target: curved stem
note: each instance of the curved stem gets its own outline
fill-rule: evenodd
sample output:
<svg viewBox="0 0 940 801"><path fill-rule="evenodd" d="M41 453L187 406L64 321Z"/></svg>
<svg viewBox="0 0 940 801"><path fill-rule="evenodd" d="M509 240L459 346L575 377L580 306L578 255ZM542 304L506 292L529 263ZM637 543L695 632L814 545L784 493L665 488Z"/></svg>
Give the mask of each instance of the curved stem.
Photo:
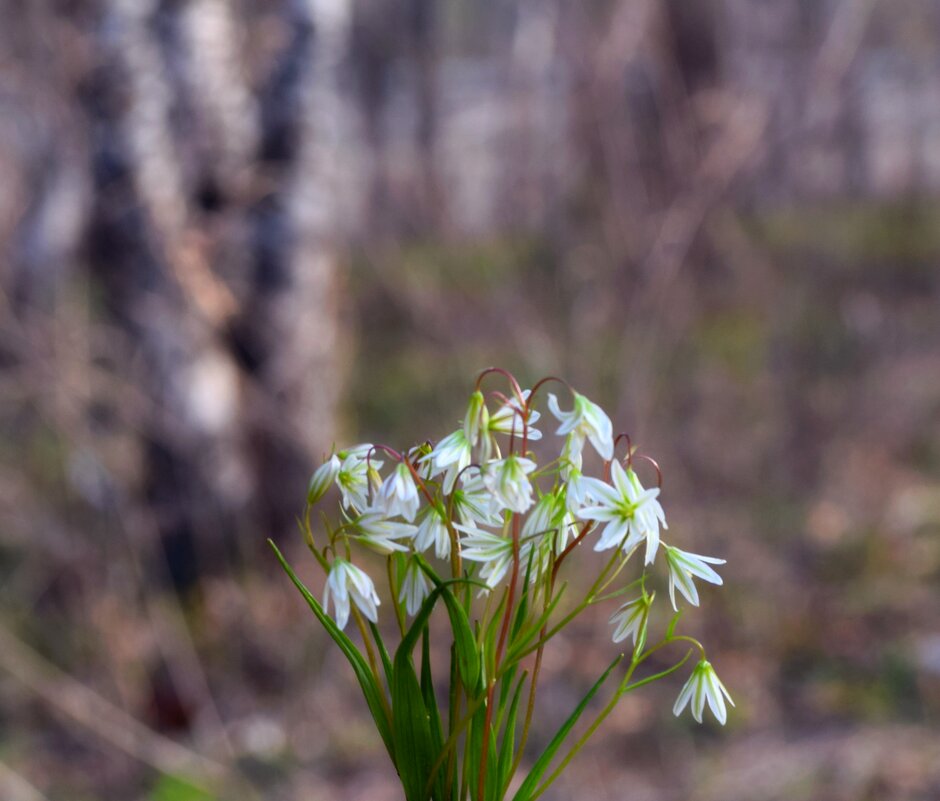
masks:
<svg viewBox="0 0 940 801"><path fill-rule="evenodd" d="M538 381L532 388L530 392L529 401L530 404L539 389L545 384L554 381L560 383L566 387L573 396L575 395L575 391L571 385L565 380L555 376L546 376Z"/></svg>
<svg viewBox="0 0 940 801"><path fill-rule="evenodd" d="M661 490L663 481L663 476L661 468L657 461L645 454L641 453L637 453L636 455L638 459L642 459L652 465L657 474L657 485Z"/></svg>
<svg viewBox="0 0 940 801"><path fill-rule="evenodd" d="M580 532L562 552L555 561L553 566L552 577L554 579L563 562L567 557L577 546L595 525L595 521L587 521Z"/></svg>
<svg viewBox="0 0 940 801"><path fill-rule="evenodd" d="M475 388L476 390L480 390L483 379L488 375L492 373L497 373L505 377L509 381L514 393L521 403L525 403L520 385L515 377L506 369L497 367L490 367L483 370L478 377Z"/></svg>

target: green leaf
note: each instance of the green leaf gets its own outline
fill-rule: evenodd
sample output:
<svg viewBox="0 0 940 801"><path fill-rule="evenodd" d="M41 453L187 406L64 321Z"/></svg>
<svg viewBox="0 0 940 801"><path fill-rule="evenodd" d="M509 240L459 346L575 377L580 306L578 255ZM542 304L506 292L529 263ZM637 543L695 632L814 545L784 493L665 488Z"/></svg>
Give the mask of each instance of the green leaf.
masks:
<svg viewBox="0 0 940 801"><path fill-rule="evenodd" d="M443 728L434 689L431 663L429 629L425 626L422 637L422 660L420 682L424 703L429 715L432 750L433 755L439 754L443 746ZM438 799L445 799L444 777L439 773L436 778L436 790L434 797Z"/></svg>
<svg viewBox="0 0 940 801"><path fill-rule="evenodd" d="M442 581L422 557L417 556L419 565L440 592L448 613L455 643L460 676L466 688L471 692L476 691L480 676L480 660L475 640L466 611L448 587L448 584L458 582L471 582L471 579L453 579L447 582Z"/></svg>
<svg viewBox="0 0 940 801"><path fill-rule="evenodd" d="M395 761L408 801L427 801L425 786L436 757L441 749L442 743L435 749L431 726L431 714L427 707L413 664L411 654L425 628L439 597L450 595L449 585L467 581L461 578L440 581L425 600L399 645L394 658L392 688L392 725L395 747Z"/></svg>
<svg viewBox="0 0 940 801"><path fill-rule="evenodd" d="M393 716L392 726L395 746L395 761L407 801L428 801L424 792L426 780L431 770L433 755L438 752L433 748L430 719L418 679L409 653L400 649L395 658L391 691Z"/></svg>
<svg viewBox="0 0 940 801"><path fill-rule="evenodd" d="M469 740L470 768L469 784L471 801L496 801L496 795L499 781L497 759L497 747L494 733L489 731L490 743L487 753L487 768L484 789L484 798L480 800L478 778L482 755L483 738L486 734L486 703L480 705L473 717L468 736Z"/></svg>
<svg viewBox="0 0 940 801"><path fill-rule="evenodd" d="M379 630L375 623L369 622L369 626L378 648L387 682L390 685L392 678L392 667L389 655L383 639Z"/></svg>
<svg viewBox="0 0 940 801"><path fill-rule="evenodd" d="M149 801L215 801L216 796L203 788L181 777L170 775L161 775L148 797Z"/></svg>
<svg viewBox="0 0 940 801"><path fill-rule="evenodd" d="M563 583L554 597L546 608L535 621L510 643L504 664L513 664L525 655L527 647L537 636L541 637L541 631L557 607L568 585Z"/></svg>
<svg viewBox="0 0 940 801"><path fill-rule="evenodd" d="M665 633L664 640L668 641L672 638L677 624L683 610L681 608L673 615Z"/></svg>
<svg viewBox="0 0 940 801"><path fill-rule="evenodd" d="M393 743L391 724L382 701L384 697L370 666L351 640L343 633L297 576L273 541L269 539L269 543L281 565L310 607L318 619L347 658L353 669L377 728L391 758L395 761L395 751Z"/></svg>
<svg viewBox="0 0 940 801"><path fill-rule="evenodd" d="M505 793L511 779L511 771L515 754L515 734L518 708L523 688L528 674L524 670L518 682L510 704L508 715L503 733L503 737L498 760L498 772L500 779L500 796Z"/></svg>
<svg viewBox="0 0 940 801"><path fill-rule="evenodd" d="M537 789L538 784L564 740L570 732L591 700L596 694L611 672L620 662L623 658L622 654L614 660L584 697L556 734L533 766L522 785L514 796L512 801L527 801Z"/></svg>
<svg viewBox="0 0 940 801"><path fill-rule="evenodd" d="M528 614L529 598L531 587L530 578L536 548L530 551L527 563L522 592L510 631L510 641L515 638L519 630L523 625Z"/></svg>

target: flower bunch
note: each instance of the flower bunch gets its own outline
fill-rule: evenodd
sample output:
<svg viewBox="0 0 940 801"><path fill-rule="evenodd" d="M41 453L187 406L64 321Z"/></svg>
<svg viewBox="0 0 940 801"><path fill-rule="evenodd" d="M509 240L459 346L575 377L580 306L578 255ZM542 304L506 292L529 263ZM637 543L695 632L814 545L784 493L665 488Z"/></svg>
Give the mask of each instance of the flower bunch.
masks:
<svg viewBox="0 0 940 801"><path fill-rule="evenodd" d="M601 408L557 378L547 378L525 391L510 373L493 367L480 374L459 427L440 441L402 450L369 443L335 452L312 474L302 523L306 543L326 574L323 604L308 591L275 547L280 562L351 664L381 736L401 780L407 801L500 801L508 796L513 778L522 763L532 725L544 648L586 609L627 597L610 615L613 643L631 642L629 658L619 653L535 760L512 796L513 801L531 801L543 794L624 695L680 670L695 650L701 657L673 707L678 716L690 702L694 718L700 722L706 701L719 722L725 724L728 694L696 639L675 633L678 616L676 589L688 604L699 605L697 580L717 585L723 582L712 566L725 561L688 552L662 540L668 525L660 500L661 471L653 460L635 451L627 435L614 436L611 420ZM585 543L599 553L596 578L584 594L572 599L559 573L571 554ZM541 391L550 383L560 384L572 398L566 410L555 394L545 391L547 409L557 421L558 455L540 464L532 444L542 439L540 412L534 407ZM663 567L674 614L661 639L649 646L658 565ZM561 751L581 716L621 663L627 664L608 700L581 737ZM449 622L446 673L432 665L430 617L440 605ZM676 642L687 646L685 656L661 671L640 677L652 655ZM380 595L368 571L368 550L383 557L387 593ZM334 486L340 499L337 517L321 513L316 531L311 514ZM655 470L658 485L645 488L635 468L641 463ZM388 626L378 626L385 605L399 641L390 653ZM487 378L505 378L509 391L483 394ZM350 618L358 629L359 645L345 631ZM597 465L596 476L584 474L585 458ZM421 642L420 670L413 652ZM435 676L449 679L444 693Z"/></svg>

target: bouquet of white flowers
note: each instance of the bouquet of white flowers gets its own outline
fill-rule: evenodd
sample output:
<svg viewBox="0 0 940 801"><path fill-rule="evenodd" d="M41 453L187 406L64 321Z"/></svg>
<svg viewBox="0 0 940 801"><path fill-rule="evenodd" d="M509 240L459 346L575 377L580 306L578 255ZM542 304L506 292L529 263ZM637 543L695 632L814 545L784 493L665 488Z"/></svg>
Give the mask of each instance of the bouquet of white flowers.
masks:
<svg viewBox="0 0 940 801"><path fill-rule="evenodd" d="M509 372L493 367L480 374L460 428L439 441L400 451L384 445L364 444L333 453L311 478L302 524L306 543L326 573L326 589L322 604L307 590L272 542L277 557L320 621L349 660L409 801L500 801L508 797L531 731L544 648L587 608L627 597L610 616L613 642L631 641L630 655L618 654L536 758L512 796L513 801L533 801L551 785L624 695L680 670L695 651L701 656L674 704L676 716L691 702L692 714L700 723L706 702L722 725L730 697L695 638L675 633L678 616L676 590L692 606L700 603L695 578L720 586L722 580L711 566L725 560L688 553L661 540L667 523L659 499L660 487L644 488L634 468L644 463L662 484L657 462L635 450L627 434L615 436L607 413L559 379L550 376L524 391ZM572 409L565 411L554 394L546 392L548 409L560 424L555 433L563 438L559 456L540 466L529 445L542 438L535 402L540 390L554 382L572 396ZM385 555L388 602L399 640L391 652L377 623L381 601L372 578L355 561L361 548ZM560 572L571 553L585 542L602 555L596 580L573 600ZM660 639L650 646L649 624L656 593L650 589L657 555L663 553L673 614ZM561 751L586 708L623 661L627 664L608 701L575 741ZM440 604L446 612L449 662L442 674L432 663L430 616ZM685 644L685 654L665 670L640 677L638 673L651 655L674 643ZM310 514L335 484L341 495L336 519L322 512L316 532ZM595 451L602 479L582 473L585 442ZM508 392L483 393L486 378L500 376L508 382ZM360 646L343 632L351 616L359 630ZM413 654L420 642L420 670ZM631 559L642 545L642 559ZM632 563L635 575L623 577Z"/></svg>

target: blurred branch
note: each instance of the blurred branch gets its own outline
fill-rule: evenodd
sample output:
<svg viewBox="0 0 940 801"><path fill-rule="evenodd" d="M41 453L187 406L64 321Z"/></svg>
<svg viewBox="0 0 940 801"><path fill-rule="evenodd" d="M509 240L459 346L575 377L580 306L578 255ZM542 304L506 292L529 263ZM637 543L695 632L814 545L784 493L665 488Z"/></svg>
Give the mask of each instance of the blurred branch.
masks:
<svg viewBox="0 0 940 801"><path fill-rule="evenodd" d="M0 794L7 801L49 801L49 799L26 779L0 760Z"/></svg>
<svg viewBox="0 0 940 801"><path fill-rule="evenodd" d="M228 774L223 764L183 746L150 729L115 705L59 669L27 645L4 625L0 625L0 666L57 712L70 718L113 747L162 772L172 774L197 774L207 778L222 779Z"/></svg>

